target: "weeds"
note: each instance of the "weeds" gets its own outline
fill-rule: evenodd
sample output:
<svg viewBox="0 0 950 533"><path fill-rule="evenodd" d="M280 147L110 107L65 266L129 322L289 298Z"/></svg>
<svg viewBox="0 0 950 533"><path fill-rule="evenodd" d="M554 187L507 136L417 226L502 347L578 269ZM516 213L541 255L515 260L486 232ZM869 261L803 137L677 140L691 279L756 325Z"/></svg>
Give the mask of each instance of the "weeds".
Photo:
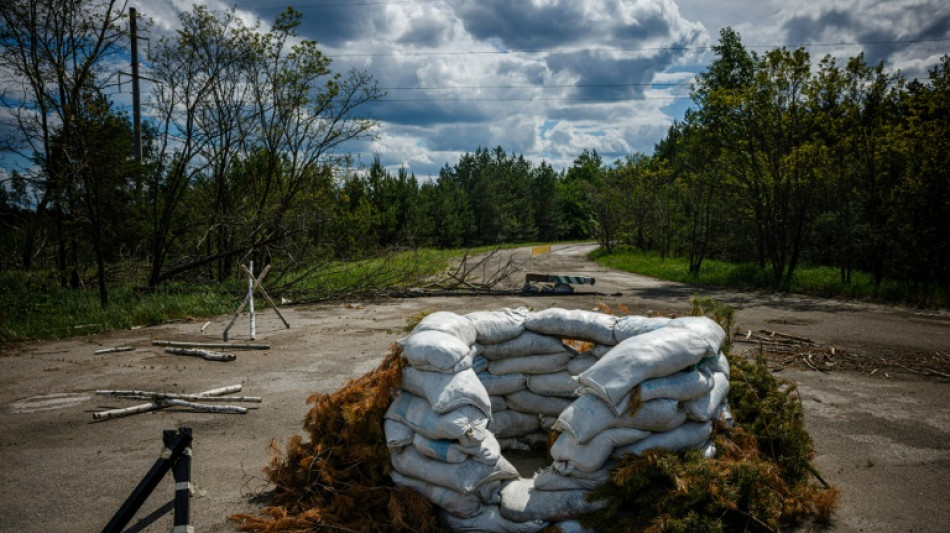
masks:
<svg viewBox="0 0 950 533"><path fill-rule="evenodd" d="M100 332L111 329L128 329L134 326L159 324L173 319L196 318L226 313L235 305L236 295L240 295L242 290L238 285L205 285L189 286L170 284L153 291L140 291L130 284L110 289L110 305L103 310L95 290L73 290L61 287L52 279L41 273L2 272L0 276L0 344L36 339L53 339Z"/></svg>
<svg viewBox="0 0 950 533"><path fill-rule="evenodd" d="M243 514L232 516L241 531L270 532L297 532L327 530L373 532L403 532L438 533L450 531L441 524L434 506L426 499L411 489L396 487L390 479L390 457L383 431L383 417L399 384L403 363L398 347L394 347L377 369L349 382L334 394L315 394L307 400L312 406L305 419L304 427L308 434L308 441L298 435L291 438L283 451L272 442L275 456L264 472L275 486L269 506L263 509L260 516Z"/></svg>
<svg viewBox="0 0 950 533"><path fill-rule="evenodd" d="M129 283L110 287L110 305L103 310L95 288L75 290L60 287L53 272L1 271L0 276L0 344L30 340L62 338L136 326L154 325L177 319L198 318L231 313L247 289L246 280L237 279L217 284L167 283L153 290L137 287ZM297 303L320 301L377 294L381 291L408 287L447 268L452 257L460 255L459 251L413 250L361 261L324 263L309 269L285 274L279 280L275 275L264 282L269 294L278 299L285 296ZM262 300L257 306L265 307Z"/></svg>

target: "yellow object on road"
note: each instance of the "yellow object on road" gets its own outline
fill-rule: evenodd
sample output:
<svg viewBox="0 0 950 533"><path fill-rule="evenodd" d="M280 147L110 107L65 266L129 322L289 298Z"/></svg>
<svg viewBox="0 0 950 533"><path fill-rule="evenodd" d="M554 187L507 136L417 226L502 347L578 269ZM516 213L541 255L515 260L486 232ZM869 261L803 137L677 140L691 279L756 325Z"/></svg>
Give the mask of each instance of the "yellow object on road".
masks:
<svg viewBox="0 0 950 533"><path fill-rule="evenodd" d="M532 257L538 255L550 252L552 251L552 247L549 243L548 245L537 246L531 247L531 253Z"/></svg>

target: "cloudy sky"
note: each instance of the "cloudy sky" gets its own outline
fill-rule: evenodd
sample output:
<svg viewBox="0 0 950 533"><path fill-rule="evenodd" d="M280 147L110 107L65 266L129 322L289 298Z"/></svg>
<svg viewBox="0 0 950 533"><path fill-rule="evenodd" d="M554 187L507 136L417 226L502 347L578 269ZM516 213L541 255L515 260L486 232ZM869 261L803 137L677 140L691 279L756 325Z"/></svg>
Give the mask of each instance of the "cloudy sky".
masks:
<svg viewBox="0 0 950 533"><path fill-rule="evenodd" d="M731 26L741 34L744 44L760 52L779 46L807 46L815 60L828 53L842 60L863 51L871 64L883 61L889 69L901 69L907 77L923 77L942 55L950 52L950 2L943 0L427 0L294 0L289 3L303 14L302 36L317 41L339 71L354 67L372 72L387 93L386 99L366 109L382 123L377 140L352 147L366 161L377 151L389 167L405 165L420 178L437 175L439 167L456 162L462 153L495 146L564 168L584 149L595 149L609 161L637 151L650 152L674 119L680 119L688 105L689 81L713 59L708 47L716 43L721 27ZM154 34L173 30L178 11L190 9L193 0L131 0L131 5L155 21ZM202 3L219 10L234 5L247 21L272 21L288 4L288 0L213 0Z"/></svg>

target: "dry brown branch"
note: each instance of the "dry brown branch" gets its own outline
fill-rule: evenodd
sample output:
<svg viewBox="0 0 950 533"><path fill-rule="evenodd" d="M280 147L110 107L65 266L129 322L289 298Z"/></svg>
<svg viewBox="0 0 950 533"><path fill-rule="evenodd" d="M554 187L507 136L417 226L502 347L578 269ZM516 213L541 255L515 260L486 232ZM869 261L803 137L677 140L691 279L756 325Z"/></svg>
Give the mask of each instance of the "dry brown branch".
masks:
<svg viewBox="0 0 950 533"><path fill-rule="evenodd" d="M515 259L513 254L508 254L506 258L497 248L486 253L471 257L467 251L454 268L448 271L440 278L425 287L429 288L452 291L463 289L475 291L490 291L507 281L514 275L522 270L523 264Z"/></svg>

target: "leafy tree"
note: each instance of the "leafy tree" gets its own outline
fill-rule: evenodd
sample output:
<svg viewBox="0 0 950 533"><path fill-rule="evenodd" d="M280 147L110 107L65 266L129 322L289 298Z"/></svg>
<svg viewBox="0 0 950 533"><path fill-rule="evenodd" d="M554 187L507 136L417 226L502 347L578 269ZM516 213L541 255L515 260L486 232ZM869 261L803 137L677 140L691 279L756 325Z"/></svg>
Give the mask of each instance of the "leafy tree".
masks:
<svg viewBox="0 0 950 533"><path fill-rule="evenodd" d="M301 15L291 9L280 15L268 33L244 26L232 12L220 14L198 6L181 16L182 28L175 39L160 42L153 65L158 80L152 102L159 111L160 146L150 191L153 205L150 285L155 285L180 273L219 261L219 275L226 275L232 257L252 251L272 253L282 241L307 232L296 212L342 161L335 152L343 143L372 135L376 123L359 115L362 106L382 96L374 79L365 72L334 73L316 42L296 37ZM178 221L196 218L180 216L185 196L193 192L190 185L203 179L211 184L213 215L202 228L184 228ZM204 249L181 247L181 235L195 231L216 233L215 245L202 237ZM228 168L254 168L252 175L238 176ZM177 263L167 268L168 254L174 249Z"/></svg>
<svg viewBox="0 0 950 533"><path fill-rule="evenodd" d="M950 294L950 245L946 236L946 221L950 219L950 55L944 55L939 64L929 72L929 84L911 83L902 94L900 104L904 112L901 120L892 131L889 139L902 154L901 174L891 193L887 207L892 231L890 235L895 250L894 274L900 279L938 283L945 295Z"/></svg>
<svg viewBox="0 0 950 533"><path fill-rule="evenodd" d="M105 96L97 93L86 93L82 108L83 113L75 118L74 131L77 135L72 142L71 159L67 160L58 154L51 159L51 173L58 173L61 167L71 168L73 179L68 196L69 214L76 232L68 234L74 254L74 261L78 262L79 232L85 235L92 249L97 269L97 283L101 305L107 307L109 299L106 273L108 262L114 260L118 248L125 244L134 245L134 222L135 218L133 193L137 188L141 170L138 163L133 157L133 139L132 128L127 116L116 113ZM58 129L53 136L54 143L60 141L66 132ZM73 270L78 276L79 265L74 263Z"/></svg>
<svg viewBox="0 0 950 533"><path fill-rule="evenodd" d="M554 241L559 239L563 232L564 221L558 196L558 187L561 180L557 172L547 162L543 162L532 171L531 195L532 209L534 216L534 226L537 230L537 238L542 241Z"/></svg>
<svg viewBox="0 0 950 533"><path fill-rule="evenodd" d="M81 139L80 128L86 114L87 94L101 91L111 80L105 68L106 61L117 53L119 42L124 36L118 25L124 14L124 5L112 0L6 0L0 4L0 74L4 79L4 89L0 94L0 102L14 118L15 132L4 140L0 149L11 151L36 164L22 175L36 195L36 214L26 227L21 259L24 269L31 269L37 229L50 209L56 224L59 253L57 262L64 284L66 268L66 229L72 222L69 218L70 193L75 187L77 168L87 164L73 152Z"/></svg>
<svg viewBox="0 0 950 533"><path fill-rule="evenodd" d="M596 234L600 244L608 250L612 251L618 223L615 211L617 202L612 202L609 194L603 189L605 169L600 156L595 150L584 150L574 161L573 166L567 170L565 178L566 215L573 226L568 233L574 235L587 236L592 233Z"/></svg>

